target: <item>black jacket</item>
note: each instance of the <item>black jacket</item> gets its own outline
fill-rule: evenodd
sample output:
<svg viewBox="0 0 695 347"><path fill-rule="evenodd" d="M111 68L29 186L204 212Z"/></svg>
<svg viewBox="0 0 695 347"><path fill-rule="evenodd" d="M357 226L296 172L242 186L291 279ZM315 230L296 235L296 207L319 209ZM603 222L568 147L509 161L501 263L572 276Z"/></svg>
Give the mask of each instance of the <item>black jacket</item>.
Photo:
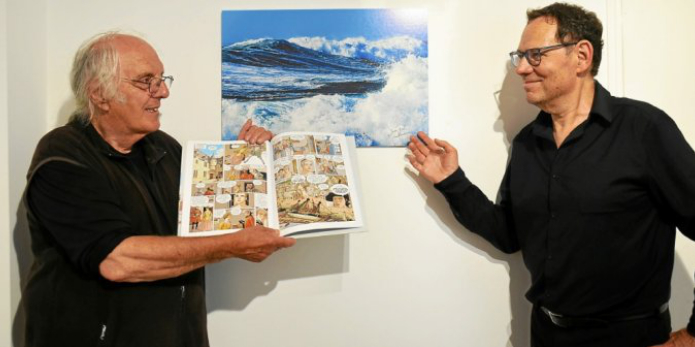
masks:
<svg viewBox="0 0 695 347"><path fill-rule="evenodd" d="M173 138L160 131L149 134L138 143L144 155L151 177L143 177L129 158L112 149L91 126L72 122L45 135L38 144L27 176L28 182L24 197L35 259L27 279L23 294L26 316L26 346L129 346L207 346L204 270L200 269L176 278L135 284L110 282L99 275L98 264L125 238L135 235L176 235L181 147ZM65 212L57 217L65 216L61 232L48 229L62 222L44 218L27 197L31 194L35 176L51 166L62 165L84 173L97 193L75 202L75 206L93 203L106 204L119 213L91 213L90 220L106 222L93 225L109 225L115 220L121 220L119 227L90 229L91 224L83 225L70 220L71 206L50 206ZM83 234L71 232L70 223ZM60 199L71 201L69 194Z"/></svg>

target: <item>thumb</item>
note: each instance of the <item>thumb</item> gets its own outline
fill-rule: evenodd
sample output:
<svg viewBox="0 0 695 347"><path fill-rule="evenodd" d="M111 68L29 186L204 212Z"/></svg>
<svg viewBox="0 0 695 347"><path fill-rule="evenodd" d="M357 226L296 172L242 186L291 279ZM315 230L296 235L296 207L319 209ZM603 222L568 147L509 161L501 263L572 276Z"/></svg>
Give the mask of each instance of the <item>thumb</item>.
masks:
<svg viewBox="0 0 695 347"><path fill-rule="evenodd" d="M293 246L296 242L296 239L288 237L281 237L277 243L278 247L285 248Z"/></svg>

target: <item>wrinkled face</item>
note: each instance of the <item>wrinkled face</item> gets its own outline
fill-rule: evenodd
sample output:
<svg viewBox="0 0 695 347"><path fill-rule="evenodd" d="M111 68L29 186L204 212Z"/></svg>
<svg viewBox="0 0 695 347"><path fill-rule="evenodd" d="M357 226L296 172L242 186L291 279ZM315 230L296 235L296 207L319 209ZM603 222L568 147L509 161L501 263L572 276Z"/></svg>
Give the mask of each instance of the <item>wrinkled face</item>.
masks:
<svg viewBox="0 0 695 347"><path fill-rule="evenodd" d="M164 72L163 66L152 46L141 40L133 37L124 36L113 42L120 55L120 78L118 91L121 98L110 101L108 117L113 117L110 123L119 125L120 131L126 134L140 134L144 135L158 130L160 126L160 114L159 110L161 99L169 97L169 91L165 84L161 84L159 90L154 95L150 94L147 83L131 82L136 81L146 82L153 78L161 77Z"/></svg>
<svg viewBox="0 0 695 347"><path fill-rule="evenodd" d="M531 66L524 57L514 71L523 78L523 87L526 93L526 98L529 103L544 109L544 106L555 101L571 91L577 80L577 55L571 53L575 46L569 46L565 48L555 49L543 53L539 66ZM554 45L560 43L556 36L557 26L555 22L544 17L540 17L528 23L523 32L518 48L521 52L531 49Z"/></svg>

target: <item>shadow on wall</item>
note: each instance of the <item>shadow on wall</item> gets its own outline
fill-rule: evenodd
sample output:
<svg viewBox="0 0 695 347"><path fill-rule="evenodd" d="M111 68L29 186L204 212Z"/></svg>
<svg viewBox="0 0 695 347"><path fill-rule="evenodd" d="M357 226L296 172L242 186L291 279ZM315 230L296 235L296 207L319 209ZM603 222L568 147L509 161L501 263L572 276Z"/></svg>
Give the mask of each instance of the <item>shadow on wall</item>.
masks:
<svg viewBox="0 0 695 347"><path fill-rule="evenodd" d="M23 288L26 282L26 278L33 260L33 254L31 250L31 242L28 224L26 217L26 210L20 202L16 215L17 222L13 231L13 241L17 256L17 260L20 282L20 288ZM24 347L25 317L23 302L21 298L13 320L12 335L13 347Z"/></svg>
<svg viewBox="0 0 695 347"><path fill-rule="evenodd" d="M686 327L692 313L693 303L693 286L694 288L693 276L689 271L678 254L675 254L674 267L672 276L671 287L670 312L672 320L672 326L674 331ZM688 239L682 239L688 242L693 242Z"/></svg>
<svg viewBox="0 0 695 347"><path fill-rule="evenodd" d="M514 71L510 64L507 64L507 72L500 91L493 93L500 112L499 118L493 127L494 131L503 133L508 152L510 152L513 140L520 130L536 118L539 111L538 107L528 104L522 85L522 79Z"/></svg>
<svg viewBox="0 0 695 347"><path fill-rule="evenodd" d="M274 290L278 282L282 280L314 277L348 272L347 264L349 264L347 257L348 242L349 238L345 235L337 235L324 237L301 239L292 247L274 254L261 263L254 263L237 259L232 259L212 265L206 267L207 303L209 313L218 310L242 311L257 297L266 295Z"/></svg>
<svg viewBox="0 0 695 347"><path fill-rule="evenodd" d="M72 115L72 114L76 109L76 104L75 99L71 97L65 101L58 112L56 123L53 127L58 127L66 124Z"/></svg>
<svg viewBox="0 0 695 347"><path fill-rule="evenodd" d="M482 238L468 231L458 222L450 211L448 204L443 196L437 192L429 182L419 178L411 171L407 171L427 199L428 212L456 242L468 249L485 257L491 262L497 264L504 264L508 271L510 278L509 292L510 296L510 307L512 318L508 327L510 331L509 345L518 347L527 346L530 342L530 325L531 305L523 296L530 286L530 276L523 262L520 252L513 254L506 254L498 250ZM520 79L509 66L501 90L493 93L500 112L499 117L492 127L494 131L503 133L508 152L514 137L519 131L536 117L538 109L526 102ZM503 166L494 170L506 170Z"/></svg>

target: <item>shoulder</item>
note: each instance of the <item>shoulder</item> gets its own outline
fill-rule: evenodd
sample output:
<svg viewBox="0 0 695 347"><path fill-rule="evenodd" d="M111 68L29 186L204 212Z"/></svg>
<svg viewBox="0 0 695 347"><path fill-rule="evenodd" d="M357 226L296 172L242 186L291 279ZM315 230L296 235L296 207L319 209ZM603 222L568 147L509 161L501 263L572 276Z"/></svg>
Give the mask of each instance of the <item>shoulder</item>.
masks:
<svg viewBox="0 0 695 347"><path fill-rule="evenodd" d="M174 150L180 153L181 149L181 146L179 142L171 136L163 131L159 130L149 134L145 137L152 143L157 146L161 147L168 150Z"/></svg>
<svg viewBox="0 0 695 347"><path fill-rule="evenodd" d="M39 163L48 159L57 157L75 160L79 157L78 153L87 145L85 131L80 125L69 124L52 130L43 136L38 143L32 159L31 168Z"/></svg>
<svg viewBox="0 0 695 347"><path fill-rule="evenodd" d="M669 126L676 124L668 114L659 108L647 102L629 98L619 97L613 97L611 105L613 117L613 121L622 124L630 125L644 129L656 126Z"/></svg>

